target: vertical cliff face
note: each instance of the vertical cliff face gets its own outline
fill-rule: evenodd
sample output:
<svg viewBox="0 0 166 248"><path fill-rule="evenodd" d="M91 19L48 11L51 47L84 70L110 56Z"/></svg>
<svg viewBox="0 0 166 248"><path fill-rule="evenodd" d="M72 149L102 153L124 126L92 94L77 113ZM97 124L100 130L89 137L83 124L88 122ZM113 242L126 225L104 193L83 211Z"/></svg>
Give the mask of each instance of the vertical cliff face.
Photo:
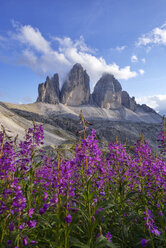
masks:
<svg viewBox="0 0 166 248"><path fill-rule="evenodd" d="M122 88L119 82L115 79L113 75L109 74L104 74L96 84L94 90L93 95L92 93L93 102L99 106L99 107L109 109L113 109L117 108L121 106L121 98Z"/></svg>
<svg viewBox="0 0 166 248"><path fill-rule="evenodd" d="M38 89L38 95L37 102L44 102L52 104L56 104L59 103L59 97L60 93L59 88L59 79L58 74L54 74L54 75L51 79L48 77L46 78L46 82L41 84L39 84Z"/></svg>
<svg viewBox="0 0 166 248"><path fill-rule="evenodd" d="M87 104L89 101L90 94L89 77L85 70L83 68L80 64L75 64L69 73L68 77L64 83L62 87L61 94L60 98L62 103L67 105L74 106L85 104Z"/></svg>
<svg viewBox="0 0 166 248"><path fill-rule="evenodd" d="M124 107L128 108L133 111L135 111L137 106L136 107L136 102L134 97L131 98L127 92L126 91L122 91L122 93L121 102Z"/></svg>

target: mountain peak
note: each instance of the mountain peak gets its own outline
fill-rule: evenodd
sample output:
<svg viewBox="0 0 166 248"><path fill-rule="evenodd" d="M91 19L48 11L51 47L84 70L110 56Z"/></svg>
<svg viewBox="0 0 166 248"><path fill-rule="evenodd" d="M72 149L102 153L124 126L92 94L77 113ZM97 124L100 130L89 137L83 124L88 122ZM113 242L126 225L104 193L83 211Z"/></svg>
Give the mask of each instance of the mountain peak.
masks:
<svg viewBox="0 0 166 248"><path fill-rule="evenodd" d="M82 65L79 63L75 63L77 64L74 64L72 69L83 69Z"/></svg>
<svg viewBox="0 0 166 248"><path fill-rule="evenodd" d="M59 77L57 73L51 78L47 77L45 83L39 84L38 90L39 94L38 95L37 102L44 102L53 104L57 104L60 102L66 105L71 106L76 106L89 104L92 105L96 105L101 108L110 109L127 108L134 112L139 111L145 112L151 114L157 113L146 105L140 105L136 103L135 98L131 98L127 92L122 90L121 84L119 82L111 73L104 73L95 85L94 90L92 94L90 94L90 87L89 83L90 79L87 73L84 69L80 63L74 64L67 77L63 84L61 91L59 89Z"/></svg>
<svg viewBox="0 0 166 248"><path fill-rule="evenodd" d="M100 107L108 109L113 109L117 108L121 106L121 94L122 88L119 82L114 77L112 74L104 73L97 83L96 84L94 88L94 91L92 95L93 101Z"/></svg>
<svg viewBox="0 0 166 248"><path fill-rule="evenodd" d="M88 75L81 65L81 64L76 63L73 67L69 73L67 78L64 83L62 87L61 94L61 102L64 104L72 106L80 105L85 104L89 102L90 90L89 81L89 77Z"/></svg>

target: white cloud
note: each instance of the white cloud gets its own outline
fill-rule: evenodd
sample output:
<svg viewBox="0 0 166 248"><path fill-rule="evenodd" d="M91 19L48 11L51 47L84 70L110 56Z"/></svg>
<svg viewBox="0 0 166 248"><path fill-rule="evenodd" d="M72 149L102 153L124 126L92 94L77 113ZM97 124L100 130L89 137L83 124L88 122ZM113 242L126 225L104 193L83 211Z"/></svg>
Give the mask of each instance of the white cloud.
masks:
<svg viewBox="0 0 166 248"><path fill-rule="evenodd" d="M144 58L143 58L140 60L144 63L146 63L146 59Z"/></svg>
<svg viewBox="0 0 166 248"><path fill-rule="evenodd" d="M126 80L137 76L137 72L131 70L130 66L126 66L121 68L115 63L108 64L103 57L95 57L95 50L88 47L85 42L83 37L81 35L80 39L73 41L71 38L67 37L62 38L58 37L52 37L50 42L45 38L38 29L28 25L23 26L18 23L13 22L13 27L15 28L15 32L10 33L10 38L15 40L19 46L20 52L19 63L31 67L36 73L51 74L57 72L59 73L60 79L62 82L64 74L68 72L71 67L76 63L81 63L82 65L87 71L94 85L102 74L102 73L106 72L114 74L115 77L119 79L124 79ZM57 49L53 48L56 42Z"/></svg>
<svg viewBox="0 0 166 248"><path fill-rule="evenodd" d="M132 55L131 60L131 62L135 63L138 62L138 59L136 55Z"/></svg>
<svg viewBox="0 0 166 248"><path fill-rule="evenodd" d="M118 52L122 52L126 47L127 46L118 46L115 48Z"/></svg>
<svg viewBox="0 0 166 248"><path fill-rule="evenodd" d="M157 27L155 28L151 31L147 33L142 35L138 40L136 44L138 46L145 46L149 45L147 46L156 45L166 45L166 24L162 25L161 27Z"/></svg>
<svg viewBox="0 0 166 248"><path fill-rule="evenodd" d="M139 72L142 76L145 72L143 69L139 69Z"/></svg>
<svg viewBox="0 0 166 248"><path fill-rule="evenodd" d="M150 107L154 109L158 112L162 114L166 114L166 95L154 95L152 96L145 96L137 98L136 97L136 102L140 104L146 104Z"/></svg>
<svg viewBox="0 0 166 248"><path fill-rule="evenodd" d="M35 49L36 51L44 53L48 53L51 51L50 46L50 42L46 41L37 28L33 28L32 26L28 25L22 26L17 23L15 23L14 26L15 27L17 32L16 33L12 33L12 38L17 40L24 44L29 46Z"/></svg>

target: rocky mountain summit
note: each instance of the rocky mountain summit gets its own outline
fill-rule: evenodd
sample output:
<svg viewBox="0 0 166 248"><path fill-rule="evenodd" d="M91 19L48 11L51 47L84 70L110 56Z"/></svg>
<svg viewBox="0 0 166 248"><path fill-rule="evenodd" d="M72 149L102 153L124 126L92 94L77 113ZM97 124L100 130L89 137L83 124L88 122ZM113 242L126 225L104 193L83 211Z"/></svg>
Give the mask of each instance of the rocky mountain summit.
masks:
<svg viewBox="0 0 166 248"><path fill-rule="evenodd" d="M115 79L113 75L109 74L103 74L103 75L96 84L94 88L94 92L92 94L93 103L102 108L111 109L115 109L120 107L121 105L122 88L119 82Z"/></svg>
<svg viewBox="0 0 166 248"><path fill-rule="evenodd" d="M79 63L75 64L69 73L68 77L63 84L60 96L60 100L63 104L71 106L76 106L86 104L89 102L90 92L89 77L87 73Z"/></svg>
<svg viewBox="0 0 166 248"><path fill-rule="evenodd" d="M118 110L122 112L126 109L131 110L135 115L139 112L153 114L160 119L158 114L152 109L145 104L141 105L137 104L134 97L129 96L128 92L122 90L121 84L119 82L112 74L105 73L98 81L95 86L92 94L90 94L90 79L87 73L80 64L76 63L71 70L68 75L64 82L61 91L59 88L59 78L57 73L50 79L48 76L45 83L39 84L38 91L38 95L37 102L42 102L52 104L57 104L61 103L67 106L94 106L98 108L106 109L111 110Z"/></svg>

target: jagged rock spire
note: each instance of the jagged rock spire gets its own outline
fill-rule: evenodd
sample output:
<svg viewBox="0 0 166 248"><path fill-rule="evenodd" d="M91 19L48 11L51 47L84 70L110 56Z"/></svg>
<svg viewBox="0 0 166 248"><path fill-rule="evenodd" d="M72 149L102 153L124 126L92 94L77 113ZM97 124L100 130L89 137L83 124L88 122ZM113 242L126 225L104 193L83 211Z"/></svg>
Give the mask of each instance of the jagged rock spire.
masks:
<svg viewBox="0 0 166 248"><path fill-rule="evenodd" d="M43 83L39 84L38 89L38 95L37 102L44 102L52 104L56 104L59 103L59 93L60 95L59 86L59 78L58 74L54 74L54 75L51 79L47 76L45 83Z"/></svg>
<svg viewBox="0 0 166 248"><path fill-rule="evenodd" d="M62 103L67 105L74 106L85 104L86 104L89 102L90 90L89 81L89 77L87 73L79 63L75 64L69 73L67 78L64 83L62 87L61 93L61 97L60 98Z"/></svg>

